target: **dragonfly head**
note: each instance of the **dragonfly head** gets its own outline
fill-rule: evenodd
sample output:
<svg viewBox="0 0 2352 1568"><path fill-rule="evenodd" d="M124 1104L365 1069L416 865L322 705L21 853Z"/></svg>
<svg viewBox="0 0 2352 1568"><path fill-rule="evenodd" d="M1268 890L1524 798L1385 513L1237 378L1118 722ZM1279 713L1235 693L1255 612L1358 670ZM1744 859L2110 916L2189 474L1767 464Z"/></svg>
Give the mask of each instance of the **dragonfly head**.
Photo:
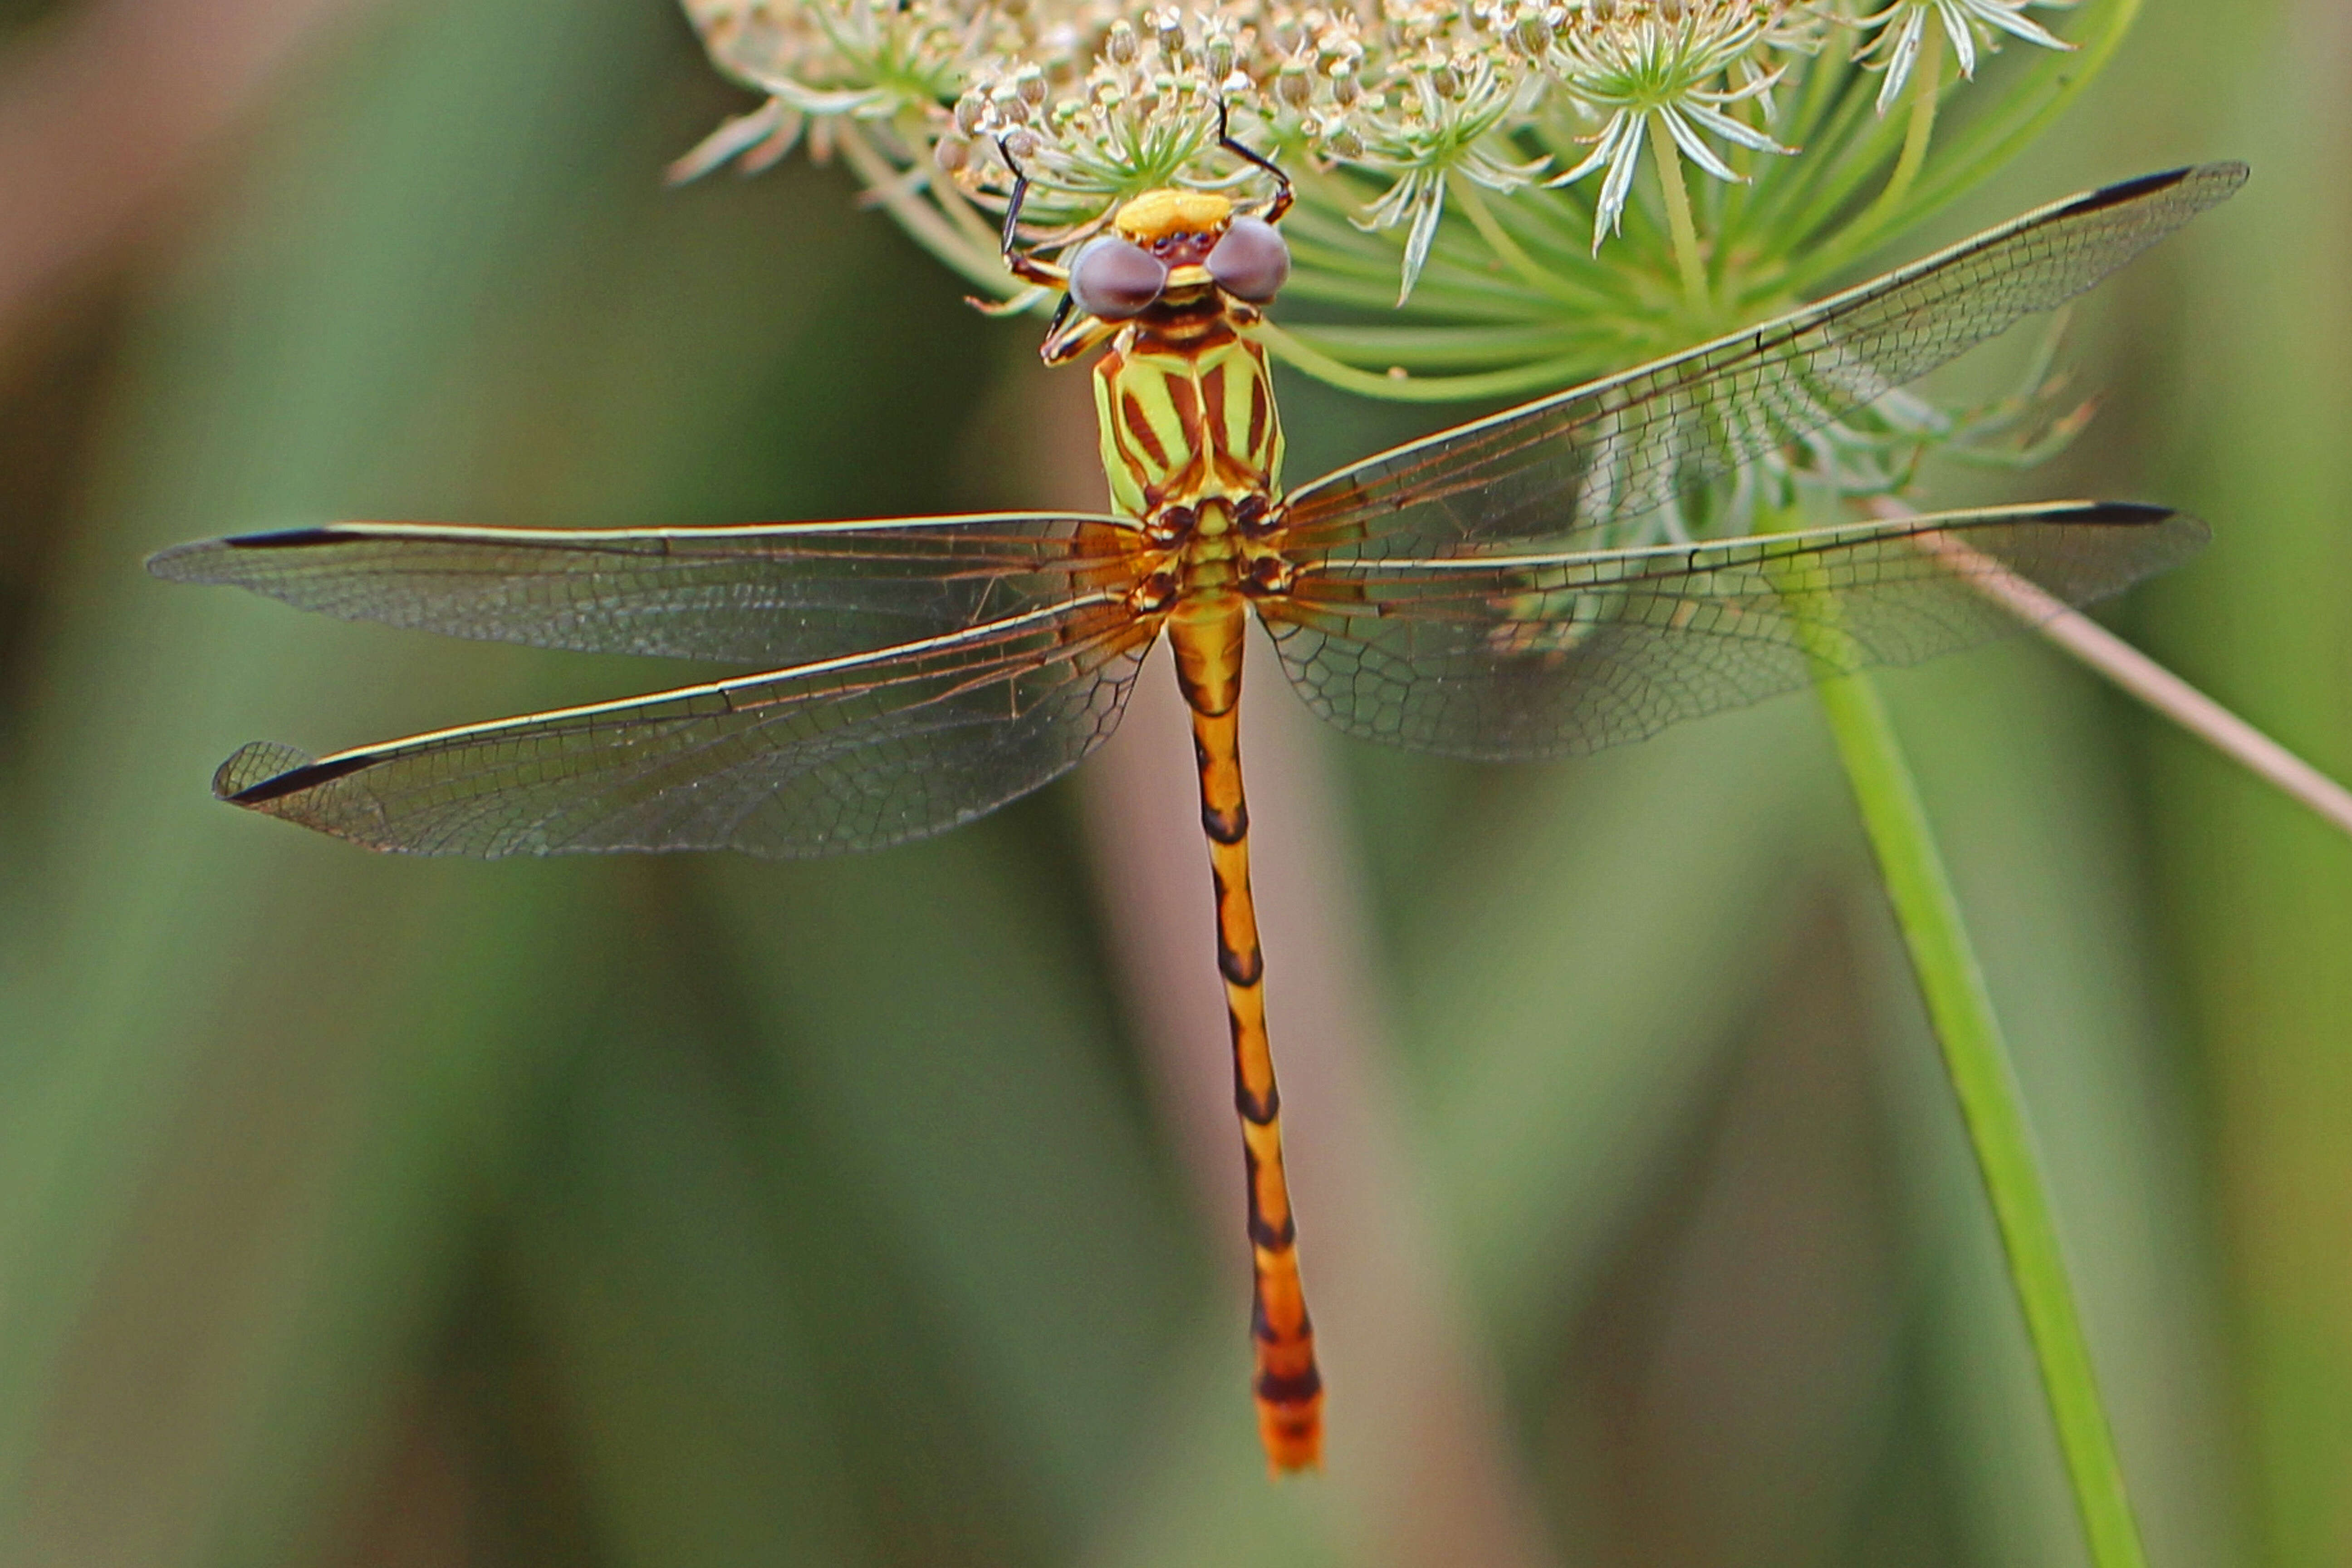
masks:
<svg viewBox="0 0 2352 1568"><path fill-rule="evenodd" d="M1236 214L1227 197L1209 192L1161 188L1133 198L1114 213L1109 231L1084 245L1069 266L1069 288L1076 308L1104 321L1128 321L1160 303L1190 304L1216 289L1250 305L1271 301L1288 274L1288 253L1277 229L1264 218Z"/></svg>

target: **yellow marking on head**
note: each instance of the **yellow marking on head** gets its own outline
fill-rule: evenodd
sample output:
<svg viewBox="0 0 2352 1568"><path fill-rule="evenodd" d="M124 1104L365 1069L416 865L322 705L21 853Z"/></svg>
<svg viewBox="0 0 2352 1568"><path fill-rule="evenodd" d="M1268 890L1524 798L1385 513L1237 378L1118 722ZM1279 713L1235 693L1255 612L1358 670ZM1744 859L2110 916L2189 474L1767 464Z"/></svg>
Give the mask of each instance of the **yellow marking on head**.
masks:
<svg viewBox="0 0 2352 1568"><path fill-rule="evenodd" d="M1114 227L1130 241L1146 242L1181 233L1214 233L1223 231L1231 221L1232 204L1224 195L1199 191L1162 189L1148 192L1124 204L1113 217Z"/></svg>

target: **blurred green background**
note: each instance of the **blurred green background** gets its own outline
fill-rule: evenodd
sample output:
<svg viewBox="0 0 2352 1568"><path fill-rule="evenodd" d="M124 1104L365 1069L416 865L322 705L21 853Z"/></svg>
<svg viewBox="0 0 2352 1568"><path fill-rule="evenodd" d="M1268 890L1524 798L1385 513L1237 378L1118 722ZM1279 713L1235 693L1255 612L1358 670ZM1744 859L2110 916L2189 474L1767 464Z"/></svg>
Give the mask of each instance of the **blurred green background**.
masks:
<svg viewBox="0 0 2352 1568"><path fill-rule="evenodd" d="M992 323L829 169L664 190L661 167L737 106L663 0L16 0L0 14L0 1553L15 1564L2069 1564L2082 1553L1988 1218L1817 714L1791 698L1588 763L1491 771L1399 757L1319 735L1259 665L1252 763L1306 1264L1332 1378L1330 1474L1268 1488L1250 1421L1238 1196L1199 853L1173 714L1145 693L1114 753L973 829L866 859L779 866L691 858L492 866L381 859L211 804L210 768L249 738L325 747L681 679L677 668L444 642L151 582L141 555L175 539L345 516L587 525L869 514L1088 500L1083 394L1034 367L1034 322ZM2343 1568L2352 1550L2352 846L2037 646L2021 643L1889 678L2024 1075L2154 1564ZM1942 226L1951 234L2098 181L2199 158L2246 157L2253 184L2084 308L2075 349L2107 412L2062 463L1985 494L2161 498L2213 521L2214 547L2118 612L2133 637L2340 777L2352 773L2352 24L2338 0L2151 0L2126 54L2060 129ZM1399 416L1298 385L1286 402L1298 477L1394 435Z"/></svg>

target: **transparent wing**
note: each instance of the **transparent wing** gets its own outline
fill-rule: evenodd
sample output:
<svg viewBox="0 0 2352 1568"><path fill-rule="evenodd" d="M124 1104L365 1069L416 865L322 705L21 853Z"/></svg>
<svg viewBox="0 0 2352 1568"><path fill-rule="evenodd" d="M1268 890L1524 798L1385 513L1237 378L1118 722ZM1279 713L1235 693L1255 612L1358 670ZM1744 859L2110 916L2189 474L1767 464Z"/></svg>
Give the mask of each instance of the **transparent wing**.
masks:
<svg viewBox="0 0 2352 1568"><path fill-rule="evenodd" d="M1663 361L1386 452L1304 487L1285 510L1294 554L1346 556L1425 555L1501 540L1541 540L1557 547L1609 545L1608 526L1641 515L1874 399L2000 332L2026 314L2052 309L2092 287L2244 183L2246 167L2227 163L2143 177L2042 209L1957 247L1776 321Z"/></svg>
<svg viewBox="0 0 2352 1568"><path fill-rule="evenodd" d="M2023 629L1970 580L2013 573L2071 605L2094 601L2187 558L2208 536L2199 521L2158 508L2075 501L1827 528L1696 545L1614 551L1327 563L1301 574L1287 598L1259 600L1288 678L1313 710L1351 734L1421 751L1499 761L1579 753L1645 738L1672 723L1744 705L1806 683L1816 669L1913 663Z"/></svg>
<svg viewBox="0 0 2352 1568"><path fill-rule="evenodd" d="M213 784L220 798L384 851L478 856L729 847L773 858L812 857L903 843L964 823L1038 786L1074 765L1113 731L1159 620L1137 618L1116 595L1092 595L1055 607L874 653L613 702L455 729L313 760L281 745L251 743L225 762Z"/></svg>
<svg viewBox="0 0 2352 1568"><path fill-rule="evenodd" d="M308 610L480 639L590 651L648 654L779 665L942 634L1060 603L1087 589L1124 583L1139 537L1130 522L1079 514L995 514L865 522L600 531L564 531L356 522L202 542L169 548L150 559L150 571L171 581L240 585Z"/></svg>

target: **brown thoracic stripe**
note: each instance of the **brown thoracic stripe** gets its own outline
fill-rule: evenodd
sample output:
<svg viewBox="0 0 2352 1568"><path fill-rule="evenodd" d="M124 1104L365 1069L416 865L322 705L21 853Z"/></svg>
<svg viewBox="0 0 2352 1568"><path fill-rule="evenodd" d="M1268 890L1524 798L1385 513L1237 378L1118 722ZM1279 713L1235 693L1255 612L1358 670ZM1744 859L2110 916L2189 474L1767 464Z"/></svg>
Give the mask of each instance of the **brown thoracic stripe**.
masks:
<svg viewBox="0 0 2352 1568"><path fill-rule="evenodd" d="M1121 396L1121 413L1128 430L1157 466L1163 469L1169 467L1168 454L1139 399L1130 392Z"/></svg>
<svg viewBox="0 0 2352 1568"><path fill-rule="evenodd" d="M1225 445L1224 438L1227 429L1224 408L1225 395L1225 369L1222 363L1205 368L1200 377L1200 421L1196 430L1190 431L1203 450L1215 454Z"/></svg>

